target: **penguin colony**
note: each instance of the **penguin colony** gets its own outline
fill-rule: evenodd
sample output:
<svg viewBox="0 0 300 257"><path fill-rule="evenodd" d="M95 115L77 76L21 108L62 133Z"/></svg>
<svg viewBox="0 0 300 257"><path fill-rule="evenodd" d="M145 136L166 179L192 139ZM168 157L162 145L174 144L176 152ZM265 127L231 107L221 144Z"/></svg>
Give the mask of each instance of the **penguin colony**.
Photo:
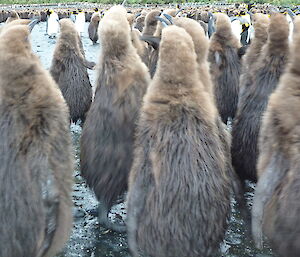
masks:
<svg viewBox="0 0 300 257"><path fill-rule="evenodd" d="M230 215L230 205L232 197L236 198L246 223L251 224L252 235L257 247L261 248L265 239L279 257L297 257L300 251L299 202L300 158L300 93L300 8L286 10L263 5L257 6L218 7L214 6L190 7L182 9L126 8L120 5L100 10L53 10L0 12L0 21L5 23L0 28L0 208L0 256L13 257L19 256L48 257L55 256L63 247L69 237L72 225L72 189L73 153L69 125L80 120L82 126L80 163L82 176L99 201L98 216L100 225L118 232L127 232L130 252L133 257L220 257L220 245L223 241ZM30 33L38 21L47 21L47 35L57 40L50 71L44 69L39 59L31 50ZM97 65L86 60L81 38L86 20L90 22L88 32L92 44L100 44L100 53ZM127 219L121 224L112 222L109 217L110 209L121 198L127 202ZM257 183L251 211L244 205L247 179ZM94 96L87 71L88 67L97 71ZM232 131L226 127L232 120Z"/></svg>

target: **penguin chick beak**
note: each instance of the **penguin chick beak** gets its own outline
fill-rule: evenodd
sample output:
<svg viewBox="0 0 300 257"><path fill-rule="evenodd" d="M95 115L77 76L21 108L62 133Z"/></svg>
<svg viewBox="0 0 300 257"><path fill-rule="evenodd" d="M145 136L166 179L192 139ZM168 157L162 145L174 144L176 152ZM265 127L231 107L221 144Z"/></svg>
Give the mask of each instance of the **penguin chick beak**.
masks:
<svg viewBox="0 0 300 257"><path fill-rule="evenodd" d="M168 26L168 24L166 20L159 16L156 16L155 18L162 23L163 26L166 27Z"/></svg>
<svg viewBox="0 0 300 257"><path fill-rule="evenodd" d="M172 16L169 15L165 13L162 15L164 15L166 19L170 22L170 25L174 25L173 24Z"/></svg>
<svg viewBox="0 0 300 257"><path fill-rule="evenodd" d="M29 30L31 33L34 27L39 21L38 19L34 19L28 24L29 28Z"/></svg>
<svg viewBox="0 0 300 257"><path fill-rule="evenodd" d="M183 8L179 9L175 14L175 16L176 16L185 9Z"/></svg>

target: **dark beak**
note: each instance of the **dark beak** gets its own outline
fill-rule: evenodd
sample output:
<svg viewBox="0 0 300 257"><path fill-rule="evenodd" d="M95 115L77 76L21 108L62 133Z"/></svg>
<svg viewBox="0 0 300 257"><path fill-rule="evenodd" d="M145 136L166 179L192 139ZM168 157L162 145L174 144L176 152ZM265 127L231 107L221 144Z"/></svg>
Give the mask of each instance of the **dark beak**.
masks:
<svg viewBox="0 0 300 257"><path fill-rule="evenodd" d="M183 8L182 8L176 12L175 16L176 16L185 9Z"/></svg>
<svg viewBox="0 0 300 257"><path fill-rule="evenodd" d="M168 24L166 20L159 16L156 16L155 18L162 23L163 26L166 27L168 26Z"/></svg>
<svg viewBox="0 0 300 257"><path fill-rule="evenodd" d="M290 18L294 19L296 15L295 14L292 10L288 8L287 11L287 13L292 17Z"/></svg>
<svg viewBox="0 0 300 257"><path fill-rule="evenodd" d="M38 19L35 19L33 20L28 24L30 32L32 32L32 31L34 27L39 21Z"/></svg>
<svg viewBox="0 0 300 257"><path fill-rule="evenodd" d="M166 19L170 22L170 25L173 25L172 16L169 15L164 13L163 15L164 15Z"/></svg>

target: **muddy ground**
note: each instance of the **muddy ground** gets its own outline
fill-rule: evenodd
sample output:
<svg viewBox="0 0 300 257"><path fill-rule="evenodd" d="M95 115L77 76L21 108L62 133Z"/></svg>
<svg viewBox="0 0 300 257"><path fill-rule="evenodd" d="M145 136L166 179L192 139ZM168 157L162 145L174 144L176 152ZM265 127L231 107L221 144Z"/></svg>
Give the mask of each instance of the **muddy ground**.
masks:
<svg viewBox="0 0 300 257"><path fill-rule="evenodd" d="M81 130L80 126L72 124L71 128L74 146L74 153L76 157L76 168L74 171L74 179L75 181L73 195L73 200L74 206L73 210L74 218L74 224L71 236L69 241L62 253L56 257L73 257L77 256L88 257L125 257L130 256L128 250L126 234L120 234L109 231L99 226L97 219L93 213L97 206L97 201L92 193L87 187L80 175L80 161L79 163L80 149L79 144L80 140ZM221 248L222 256L231 257L267 257L274 256L271 251L267 246L261 251L257 250L254 246L253 242L249 240L239 213L236 209L234 201L232 201L232 216L230 220L226 236ZM45 68L49 69L56 41L56 39L49 39L46 33L46 23L40 23L33 29L32 36L32 45L33 49L41 59ZM86 52L86 56L88 60L97 62L100 48L99 44L93 46L87 35L88 22L86 24L86 29L82 39L84 48ZM117 219L121 217L125 217L126 213L124 204L120 203L113 208L111 215L111 219ZM251 205L251 199L253 195L253 189L254 185L249 185L249 193L247 194L248 204ZM96 71L89 71L91 82L94 86Z"/></svg>

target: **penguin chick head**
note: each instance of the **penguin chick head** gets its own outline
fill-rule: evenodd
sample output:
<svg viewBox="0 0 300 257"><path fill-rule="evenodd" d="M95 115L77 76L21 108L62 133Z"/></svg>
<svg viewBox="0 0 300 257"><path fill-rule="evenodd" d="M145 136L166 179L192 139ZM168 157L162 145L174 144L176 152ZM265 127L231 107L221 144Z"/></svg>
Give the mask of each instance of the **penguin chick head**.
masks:
<svg viewBox="0 0 300 257"><path fill-rule="evenodd" d="M217 13L216 15L215 13L216 21L216 32L220 35L224 36L225 37L229 37L232 33L231 25L230 20L230 18L225 14L221 13Z"/></svg>
<svg viewBox="0 0 300 257"><path fill-rule="evenodd" d="M122 52L127 49L130 44L131 37L130 36L130 28L129 23L127 19L127 14L126 10L123 6L119 5L118 6L114 6L107 11L104 16L101 20L99 24L99 37L104 51L108 51L114 55Z"/></svg>
<svg viewBox="0 0 300 257"><path fill-rule="evenodd" d="M6 55L19 55L17 56L24 55L29 55L31 52L30 35L30 31L28 26L26 25L14 25L6 29L1 33L0 42L0 53L2 52L1 56Z"/></svg>
<svg viewBox="0 0 300 257"><path fill-rule="evenodd" d="M178 18L174 18L174 24L185 29L189 34L192 38L194 45L195 51L197 55L197 60L199 64L203 62L207 57L208 52L209 42L205 35L204 29L202 27L197 21L192 19L181 17L176 17Z"/></svg>
<svg viewBox="0 0 300 257"><path fill-rule="evenodd" d="M59 20L61 34L61 38L62 38L66 41L68 41L70 45L76 45L76 44L78 37L78 33L76 29L74 24L71 19L66 18Z"/></svg>
<svg viewBox="0 0 300 257"><path fill-rule="evenodd" d="M191 74L196 75L196 56L193 41L190 35L186 31L185 29L173 25L167 27L162 30L162 36L160 44L158 67L157 75L161 76L161 79L168 83L175 84L188 84L188 80L191 76Z"/></svg>

